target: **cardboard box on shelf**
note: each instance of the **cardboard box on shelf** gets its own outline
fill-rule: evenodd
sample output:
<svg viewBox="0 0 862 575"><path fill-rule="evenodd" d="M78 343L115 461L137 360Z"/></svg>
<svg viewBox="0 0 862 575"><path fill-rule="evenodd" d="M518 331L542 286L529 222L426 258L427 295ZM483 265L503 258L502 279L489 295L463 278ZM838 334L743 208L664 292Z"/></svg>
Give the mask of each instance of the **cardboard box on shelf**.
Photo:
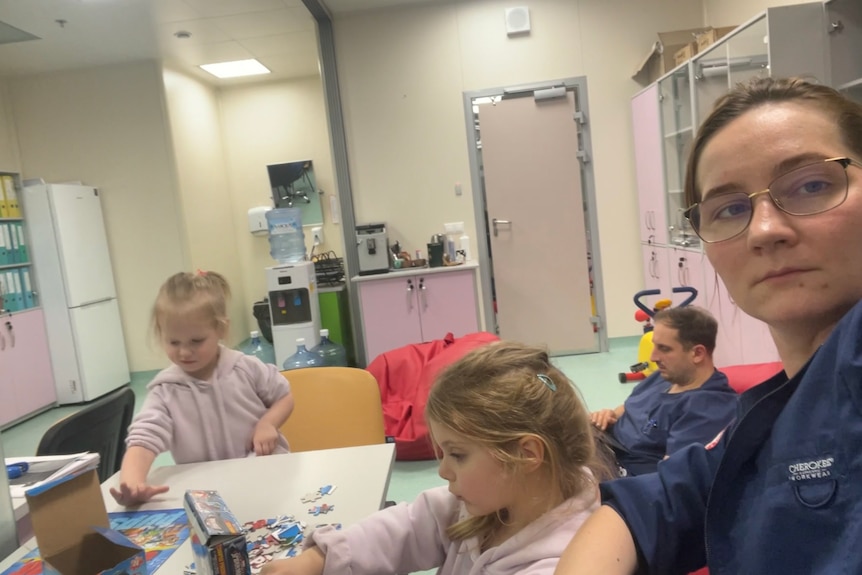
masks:
<svg viewBox="0 0 862 575"><path fill-rule="evenodd" d="M26 493L33 529L43 562L41 571L46 575L147 575L147 569L144 550L120 533L111 529L102 494L96 469L92 468L31 490Z"/></svg>
<svg viewBox="0 0 862 575"><path fill-rule="evenodd" d="M216 491L202 490L187 490L184 497L184 506L189 522L197 575L250 575L250 563L245 535L239 522Z"/></svg>
<svg viewBox="0 0 862 575"><path fill-rule="evenodd" d="M711 28L702 33L697 35L697 44L696 48L697 52L701 52L708 48L711 45L738 27L734 26L726 26L728 27Z"/></svg>
<svg viewBox="0 0 862 575"><path fill-rule="evenodd" d="M658 39L651 47L632 75L633 79L645 86L653 82L674 68L676 52L688 44L696 41L698 35L710 29L710 27L702 27L658 33Z"/></svg>
<svg viewBox="0 0 862 575"><path fill-rule="evenodd" d="M684 62L692 58L697 52L697 44L694 42L690 42L692 43L687 44L675 52L674 57L674 67L678 66Z"/></svg>

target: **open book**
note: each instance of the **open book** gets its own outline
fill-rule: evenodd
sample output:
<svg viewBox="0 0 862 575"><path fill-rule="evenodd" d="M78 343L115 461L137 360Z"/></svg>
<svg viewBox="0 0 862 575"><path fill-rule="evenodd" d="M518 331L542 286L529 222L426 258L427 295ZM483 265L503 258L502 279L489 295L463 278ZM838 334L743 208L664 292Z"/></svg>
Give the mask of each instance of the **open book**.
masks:
<svg viewBox="0 0 862 575"><path fill-rule="evenodd" d="M17 478L9 480L11 498L23 498L28 490L37 488L55 481L60 478L79 473L85 470L97 468L100 458L98 453L83 452L69 455L20 457L6 458L5 462L6 466L21 463L26 463L28 467L26 472Z"/></svg>

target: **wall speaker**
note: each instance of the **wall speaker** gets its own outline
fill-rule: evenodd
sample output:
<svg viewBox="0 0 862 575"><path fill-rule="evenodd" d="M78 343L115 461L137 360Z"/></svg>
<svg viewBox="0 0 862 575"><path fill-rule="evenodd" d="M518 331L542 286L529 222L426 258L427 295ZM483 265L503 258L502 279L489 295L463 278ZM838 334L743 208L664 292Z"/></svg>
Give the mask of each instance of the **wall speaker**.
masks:
<svg viewBox="0 0 862 575"><path fill-rule="evenodd" d="M529 33L531 28L530 23L530 16L528 7L505 8L505 18L507 35L511 36L513 35Z"/></svg>

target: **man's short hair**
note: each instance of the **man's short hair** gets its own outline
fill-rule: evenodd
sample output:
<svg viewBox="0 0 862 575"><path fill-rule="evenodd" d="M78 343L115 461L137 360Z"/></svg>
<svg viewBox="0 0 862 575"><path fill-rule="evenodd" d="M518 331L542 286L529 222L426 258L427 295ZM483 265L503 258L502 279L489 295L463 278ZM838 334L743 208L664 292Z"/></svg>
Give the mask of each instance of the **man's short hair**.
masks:
<svg viewBox="0 0 862 575"><path fill-rule="evenodd" d="M661 310L655 314L654 319L655 324L659 322L678 331L678 339L686 351L696 345L703 345L711 357L715 348L718 325L716 320L711 313L704 309L696 306L685 306L683 307L672 307Z"/></svg>

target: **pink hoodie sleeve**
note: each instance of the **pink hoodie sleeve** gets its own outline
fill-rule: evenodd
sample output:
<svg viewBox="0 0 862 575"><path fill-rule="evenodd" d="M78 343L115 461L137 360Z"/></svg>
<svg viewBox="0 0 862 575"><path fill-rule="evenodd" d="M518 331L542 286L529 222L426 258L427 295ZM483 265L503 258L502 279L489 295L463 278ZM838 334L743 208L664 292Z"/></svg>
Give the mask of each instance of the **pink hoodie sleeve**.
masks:
<svg viewBox="0 0 862 575"><path fill-rule="evenodd" d="M135 417L129 428L126 443L128 447L135 446L144 447L157 455L171 449L173 433L173 421L167 410L166 402L161 393L161 387L156 387L148 391L145 402L140 411Z"/></svg>
<svg viewBox="0 0 862 575"><path fill-rule="evenodd" d="M343 530L336 530L328 526L314 531L309 541L318 546L326 556L324 575L349 573L353 575L384 573L405 573L431 569L443 565L450 545L444 530L458 517L459 505L457 499L449 493L445 486L428 490L420 494L414 502L386 508Z"/></svg>
<svg viewBox="0 0 862 575"><path fill-rule="evenodd" d="M250 357L255 362L250 366L253 371L252 381L256 393L267 408L271 407L274 403L286 395L290 394L290 387L287 379L283 376L275 365L263 363L255 357Z"/></svg>

